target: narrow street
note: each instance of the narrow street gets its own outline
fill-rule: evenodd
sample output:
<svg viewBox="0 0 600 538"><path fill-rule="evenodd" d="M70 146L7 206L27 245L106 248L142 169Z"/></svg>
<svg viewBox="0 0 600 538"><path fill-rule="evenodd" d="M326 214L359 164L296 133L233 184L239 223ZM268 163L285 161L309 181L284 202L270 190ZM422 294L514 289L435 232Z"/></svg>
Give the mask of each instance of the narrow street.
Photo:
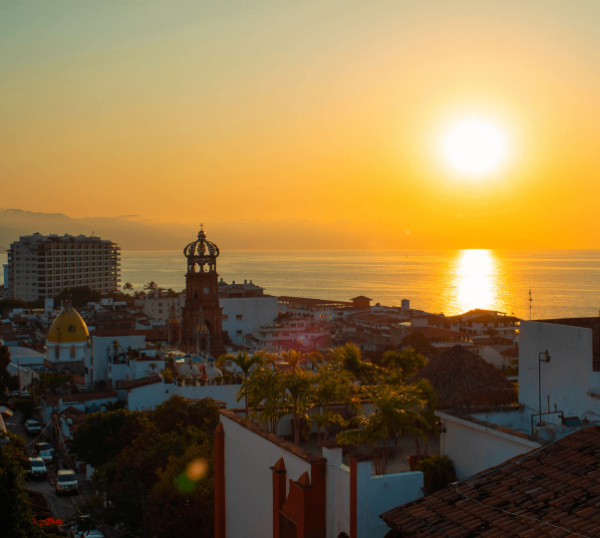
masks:
<svg viewBox="0 0 600 538"><path fill-rule="evenodd" d="M56 470L66 468L62 458L59 453L54 462L47 464L48 474L47 478L40 480L35 480L26 476L26 488L43 494L54 517L62 520L66 523L72 519L76 512L76 505L93 494L93 489L89 480L82 473L76 473L79 485L79 493L71 496L66 495L60 496L55 493ZM13 433L21 436L25 439L27 452L30 457L35 456L35 443L47 440L57 451L50 423L44 426L40 416L35 417L42 425L42 432L36 436L29 436L25 430L20 412L15 410L13 415L6 423L7 429Z"/></svg>

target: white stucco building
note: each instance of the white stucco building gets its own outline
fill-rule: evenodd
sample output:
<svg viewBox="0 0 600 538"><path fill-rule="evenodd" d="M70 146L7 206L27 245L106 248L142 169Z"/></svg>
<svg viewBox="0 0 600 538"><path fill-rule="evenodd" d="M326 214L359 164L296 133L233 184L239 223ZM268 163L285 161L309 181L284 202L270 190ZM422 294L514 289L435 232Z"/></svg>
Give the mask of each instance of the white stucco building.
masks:
<svg viewBox="0 0 600 538"><path fill-rule="evenodd" d="M520 328L519 365L519 405L497 409L445 410L436 412L441 422L440 451L454 461L457 474L461 479L501 463L510 458L560 438L580 426L600 421L600 370L598 318L585 318L578 320L560 320L544 322L522 321Z"/></svg>
<svg viewBox="0 0 600 538"><path fill-rule="evenodd" d="M251 334L255 328L259 326L273 323L278 314L278 305L277 298L272 296L259 296L257 297L240 297L220 298L219 302L223 310L223 331L227 332L232 343L238 345L244 345L244 335Z"/></svg>
<svg viewBox="0 0 600 538"><path fill-rule="evenodd" d="M421 472L394 473L376 476L372 474L372 462L359 457L343 460L342 448L333 443L324 443L321 447L321 455L317 456L277 436L271 434L232 411L222 409L220 424L215 434L215 537L270 536L277 538L288 536L306 537L315 536L334 538L345 535L358 537L383 538L389 529L379 517L380 513L402 503L409 502L422 496L423 476Z"/></svg>

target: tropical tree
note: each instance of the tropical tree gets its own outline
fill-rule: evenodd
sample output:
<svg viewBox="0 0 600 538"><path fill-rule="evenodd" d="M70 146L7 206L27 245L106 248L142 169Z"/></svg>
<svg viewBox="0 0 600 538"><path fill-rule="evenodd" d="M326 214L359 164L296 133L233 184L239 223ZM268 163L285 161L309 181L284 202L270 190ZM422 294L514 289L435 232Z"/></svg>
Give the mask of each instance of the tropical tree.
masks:
<svg viewBox="0 0 600 538"><path fill-rule="evenodd" d="M285 404L287 396L287 392L284 379L281 371L276 369L273 362L269 361L260 364L253 368L251 374L244 383L252 420L256 420L265 426L269 432L276 434L278 425L281 419L288 412Z"/></svg>
<svg viewBox="0 0 600 538"><path fill-rule="evenodd" d="M423 440L425 448L424 453L427 456L428 448L428 432L434 430L437 420L435 413L437 409L437 394L433 388L429 380L425 378L420 378L411 385L420 392L422 400L426 403L421 413L424 420L415 426L418 426L411 432L415 434L416 454L420 455L420 441Z"/></svg>
<svg viewBox="0 0 600 538"><path fill-rule="evenodd" d="M102 298L102 294L96 290L92 290L89 286L81 286L64 290L54 298L56 304L60 304L63 302L69 301L72 306L76 308L86 306L88 303L93 302L99 303Z"/></svg>
<svg viewBox="0 0 600 538"><path fill-rule="evenodd" d="M126 292L130 292L134 291L134 287L131 282L126 282L123 286L123 290Z"/></svg>
<svg viewBox="0 0 600 538"><path fill-rule="evenodd" d="M53 538L60 538L59 525L63 521L50 518L39 521L35 519L31 504L28 499L25 487L24 471L19 462L25 451L22 439L9 432L1 436L8 437L9 442L0 449L0 517L2 521L0 535L10 537Z"/></svg>
<svg viewBox="0 0 600 538"><path fill-rule="evenodd" d="M39 378L33 380L32 384L37 395L43 395L47 393L54 394L58 394L64 392L71 386L72 380L72 375L69 373L56 371L58 372L40 372Z"/></svg>
<svg viewBox="0 0 600 538"><path fill-rule="evenodd" d="M181 457L170 457L165 469L157 469L158 480L150 490L146 507L147 526L152 529L152 535L164 538L179 538L183 536L192 536L200 538L210 538L214 536L214 513L211 501L214 496L211 462L211 445L205 443L201 445L191 445Z"/></svg>
<svg viewBox="0 0 600 538"><path fill-rule="evenodd" d="M292 420L294 443L299 444L301 432L310 424L310 418L308 412L313 406L314 402L314 384L316 380L316 374L311 370L304 369L301 365L309 362L309 354L293 349L280 353L279 357L284 364L284 368L281 373L283 383L286 389L286 395L285 408L293 416Z"/></svg>
<svg viewBox="0 0 600 538"><path fill-rule="evenodd" d="M247 383L250 370L256 365L261 364L268 359L269 355L267 353L260 351L255 352L253 355L248 355L247 350L238 351L237 355L228 354L224 354L219 357L217 361L217 366L220 367L224 365L226 361L230 361L242 371L244 378L241 391L245 401L245 413L248 417L248 390Z"/></svg>
<svg viewBox="0 0 600 538"><path fill-rule="evenodd" d="M414 348L417 352L425 356L430 358L436 354L436 348L432 346L428 338L423 334L418 332L414 332L406 336L402 339L402 343L403 347L410 347Z"/></svg>
<svg viewBox="0 0 600 538"><path fill-rule="evenodd" d="M313 406L314 402L314 392L313 387L315 380L315 374L311 371L299 368L299 369L283 372L283 382L286 389L286 410L292 414L293 435L295 444L299 445L301 433L310 426L310 418L308 412Z"/></svg>
<svg viewBox="0 0 600 538"><path fill-rule="evenodd" d="M352 376L347 372L339 370L337 371L330 365L325 364L317 371L314 390L314 404L317 411L312 415L312 419L318 428L318 443L321 439L321 430L324 429L324 439L328 440L328 426L333 423L342 424L344 419L341 414L330 409L332 403L347 402L355 392L352 385Z"/></svg>
<svg viewBox="0 0 600 538"><path fill-rule="evenodd" d="M336 441L341 444L351 443L356 445L365 444L369 445L373 451L376 474L385 474L389 455L389 443L399 434L409 430L414 433L420 428L426 428L426 422L421 412L424 408L426 403L420 390L415 385L407 385L396 387L385 384L364 387L363 392L364 397L374 406L374 410L369 414L361 413L352 419L356 427L339 433Z"/></svg>
<svg viewBox="0 0 600 538"><path fill-rule="evenodd" d="M178 296L180 294L173 289L174 288L169 288L167 291L167 297L172 298L174 298Z"/></svg>
<svg viewBox="0 0 600 538"><path fill-rule="evenodd" d="M143 286L145 287L143 289L150 292L156 292L160 289L155 281L151 281L147 284Z"/></svg>
<svg viewBox="0 0 600 538"><path fill-rule="evenodd" d="M398 376L401 381L405 381L417 373L420 369L426 365L427 359L413 348L408 348L401 351L390 350L385 352L382 357L383 362L393 367L397 370Z"/></svg>
<svg viewBox="0 0 600 538"><path fill-rule="evenodd" d="M352 375L354 379L362 384L373 384L383 375L384 371L379 367L373 364L369 361L363 359L360 349L355 344L350 342L343 346L328 350L329 357L339 368L348 372Z"/></svg>
<svg viewBox="0 0 600 538"><path fill-rule="evenodd" d="M0 402L10 388L11 384L11 376L7 369L11 361L11 356L10 351L8 347L0 344Z"/></svg>
<svg viewBox="0 0 600 538"><path fill-rule="evenodd" d="M83 505L84 512L110 525L121 524L127 533L139 536L189 536L191 523L183 516L187 506L189 516L198 528L194 535L211 537L213 517L212 468L210 462L214 429L218 423L218 406L208 398L194 403L175 396L150 411L111 411L89 415L74 434L72 448L80 459L95 462L94 485L99 495ZM199 457L207 463L204 474L186 472Z"/></svg>

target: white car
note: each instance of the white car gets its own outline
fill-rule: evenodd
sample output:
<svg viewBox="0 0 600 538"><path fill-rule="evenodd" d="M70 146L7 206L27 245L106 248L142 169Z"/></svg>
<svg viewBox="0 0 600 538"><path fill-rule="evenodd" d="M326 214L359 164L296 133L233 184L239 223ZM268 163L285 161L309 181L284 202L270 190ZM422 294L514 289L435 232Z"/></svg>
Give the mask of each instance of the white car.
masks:
<svg viewBox="0 0 600 538"><path fill-rule="evenodd" d="M47 469L45 463L43 459L39 457L30 457L29 459L31 468L27 472L28 475L35 479L42 479L46 478L47 474Z"/></svg>
<svg viewBox="0 0 600 538"><path fill-rule="evenodd" d="M57 470L56 479L55 490L57 495L64 493L68 493L73 494L78 492L78 481L76 475L74 471L69 469L65 470Z"/></svg>
<svg viewBox="0 0 600 538"><path fill-rule="evenodd" d="M25 422L25 429L28 435L36 435L40 433L42 428L38 421L37 421L33 419L30 419Z"/></svg>

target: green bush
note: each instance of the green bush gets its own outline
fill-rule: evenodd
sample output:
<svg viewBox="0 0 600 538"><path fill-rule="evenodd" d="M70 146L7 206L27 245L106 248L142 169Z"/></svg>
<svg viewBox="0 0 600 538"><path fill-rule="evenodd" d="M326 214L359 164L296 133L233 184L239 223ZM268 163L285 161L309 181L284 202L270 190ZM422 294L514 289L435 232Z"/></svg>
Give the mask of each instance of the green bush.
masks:
<svg viewBox="0 0 600 538"><path fill-rule="evenodd" d="M442 456L436 455L422 460L418 465L416 470L423 472L424 478L424 486L425 494L428 495L444 488L450 483L456 480L456 473L452 461L446 456Z"/></svg>

